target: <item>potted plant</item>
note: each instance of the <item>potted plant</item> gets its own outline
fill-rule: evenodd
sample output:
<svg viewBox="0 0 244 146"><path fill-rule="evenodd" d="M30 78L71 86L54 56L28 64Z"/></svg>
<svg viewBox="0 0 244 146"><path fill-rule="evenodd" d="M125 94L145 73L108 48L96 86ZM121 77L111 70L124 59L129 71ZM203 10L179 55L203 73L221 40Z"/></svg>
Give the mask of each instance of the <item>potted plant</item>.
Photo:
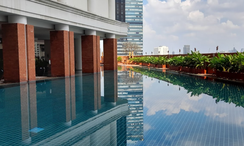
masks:
<svg viewBox="0 0 244 146"><path fill-rule="evenodd" d="M41 76L46 75L48 70L48 63L49 65L48 61L46 61L42 59L37 59L37 57L35 62L36 66L36 75Z"/></svg>
<svg viewBox="0 0 244 146"><path fill-rule="evenodd" d="M122 57L118 56L120 57L117 57L117 62L120 63L122 62Z"/></svg>
<svg viewBox="0 0 244 146"><path fill-rule="evenodd" d="M167 58L165 57L160 57L162 56L158 57L158 63L157 67L160 68L166 68L166 62Z"/></svg>

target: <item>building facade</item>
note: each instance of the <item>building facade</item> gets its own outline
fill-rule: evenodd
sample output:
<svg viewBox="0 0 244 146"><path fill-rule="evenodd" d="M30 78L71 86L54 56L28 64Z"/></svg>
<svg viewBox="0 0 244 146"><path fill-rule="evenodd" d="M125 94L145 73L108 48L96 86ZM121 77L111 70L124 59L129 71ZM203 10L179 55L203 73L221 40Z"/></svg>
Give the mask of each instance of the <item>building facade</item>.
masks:
<svg viewBox="0 0 244 146"><path fill-rule="evenodd" d="M120 56L128 55L129 53L130 52L126 52L123 48L123 43L128 42L136 43L139 47L139 49L133 52L136 55L143 55L143 0L116 0L116 20L118 20L124 22L129 23L129 25L127 37L118 39L117 50L118 48L117 54Z"/></svg>
<svg viewBox="0 0 244 146"><path fill-rule="evenodd" d="M183 54L187 54L190 53L190 45L184 45L183 50Z"/></svg>
<svg viewBox="0 0 244 146"><path fill-rule="evenodd" d="M19 1L13 0L0 0L0 33L1 31L0 37L2 40L2 48L4 72L4 82L22 82L31 81L36 79L35 68L35 39L42 40L44 41L45 59L50 61L51 75L55 77L60 76L73 76L76 70L81 70L85 73L93 73L100 72L100 40L103 40L104 52L104 70L117 70L117 40L118 38L127 36L128 24L126 23L115 20L115 0L30 0L23 0Z"/></svg>
<svg viewBox="0 0 244 146"><path fill-rule="evenodd" d="M169 48L166 46L162 46L154 48L154 55L168 55L169 53L168 54Z"/></svg>

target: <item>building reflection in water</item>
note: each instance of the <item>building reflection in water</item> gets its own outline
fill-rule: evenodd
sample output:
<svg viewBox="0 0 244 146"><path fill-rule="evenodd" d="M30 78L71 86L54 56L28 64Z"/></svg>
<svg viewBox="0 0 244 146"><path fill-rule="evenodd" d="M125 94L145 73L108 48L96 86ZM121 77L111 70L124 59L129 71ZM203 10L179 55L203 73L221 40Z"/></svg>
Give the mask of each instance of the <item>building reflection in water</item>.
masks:
<svg viewBox="0 0 244 146"><path fill-rule="evenodd" d="M101 74L86 74L75 77L36 82L25 84L20 84L20 86L6 87L0 87L0 118L1 123L0 128L0 145L68 145L126 145L126 122L125 118L129 113L128 104L127 100L118 98L117 95L117 72L105 72L104 86L104 97L101 96Z"/></svg>
<svg viewBox="0 0 244 146"><path fill-rule="evenodd" d="M118 73L119 77L118 78L118 96L119 98L123 98L128 100L129 108L131 112L131 114L126 117L127 123L127 138L128 142L132 142L143 141L143 78L141 74L135 72L130 70L125 66L121 66L120 70Z"/></svg>

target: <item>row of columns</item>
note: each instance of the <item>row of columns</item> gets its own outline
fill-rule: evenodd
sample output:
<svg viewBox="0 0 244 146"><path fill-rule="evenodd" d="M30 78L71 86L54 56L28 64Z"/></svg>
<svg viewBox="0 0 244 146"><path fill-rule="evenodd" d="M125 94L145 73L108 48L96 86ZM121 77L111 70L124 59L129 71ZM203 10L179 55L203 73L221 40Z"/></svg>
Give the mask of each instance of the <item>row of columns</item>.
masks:
<svg viewBox="0 0 244 146"><path fill-rule="evenodd" d="M87 73L93 73L100 72L100 36L96 36L96 31L87 30L85 36L81 36L81 39L77 39L81 42L80 48L76 49L76 55L74 49L74 32L69 31L69 25L55 25L55 31L50 31L51 63L51 74L53 77L64 76L75 76L75 54L76 56L76 64L82 64L82 72ZM8 16L8 24L2 24L2 38L3 52L4 74L4 78L5 82L20 82L33 81L36 79L35 66L35 59L34 36L34 26L27 24L27 18L20 16ZM114 35L106 35L106 39L104 39L104 70L117 70L117 40Z"/></svg>

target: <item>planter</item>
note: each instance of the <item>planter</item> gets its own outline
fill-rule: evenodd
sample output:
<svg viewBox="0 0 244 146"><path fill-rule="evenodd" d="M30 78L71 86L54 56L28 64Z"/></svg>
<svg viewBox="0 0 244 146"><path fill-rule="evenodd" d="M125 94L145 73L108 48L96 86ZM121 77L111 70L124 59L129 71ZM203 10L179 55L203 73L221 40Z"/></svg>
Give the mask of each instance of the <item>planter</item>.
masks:
<svg viewBox="0 0 244 146"><path fill-rule="evenodd" d="M209 67L207 69L207 73L210 74L216 74L216 70Z"/></svg>
<svg viewBox="0 0 244 146"><path fill-rule="evenodd" d="M239 80L244 80L244 73L237 73L237 76Z"/></svg>
<svg viewBox="0 0 244 146"><path fill-rule="evenodd" d="M190 72L190 68L186 67L182 67L182 71L184 72L188 72L189 73Z"/></svg>
<svg viewBox="0 0 244 146"><path fill-rule="evenodd" d="M142 65L142 63L139 63L139 65Z"/></svg>
<svg viewBox="0 0 244 146"><path fill-rule="evenodd" d="M162 68L162 64L157 64L157 68Z"/></svg>
<svg viewBox="0 0 244 146"><path fill-rule="evenodd" d="M157 64L157 67L160 68L166 68L166 65L164 64Z"/></svg>
<svg viewBox="0 0 244 146"><path fill-rule="evenodd" d="M142 63L142 66L150 66L150 63Z"/></svg>
<svg viewBox="0 0 244 146"><path fill-rule="evenodd" d="M224 78L228 78L229 76L229 72L216 71L216 76L219 77Z"/></svg>
<svg viewBox="0 0 244 146"><path fill-rule="evenodd" d="M195 69L195 74L206 74L206 70L204 69Z"/></svg>
<svg viewBox="0 0 244 146"><path fill-rule="evenodd" d="M181 67L179 66L170 66L169 68L170 70L181 71Z"/></svg>
<svg viewBox="0 0 244 146"><path fill-rule="evenodd" d="M243 80L244 78L244 74L242 73L229 73L228 78L230 79L239 80Z"/></svg>

